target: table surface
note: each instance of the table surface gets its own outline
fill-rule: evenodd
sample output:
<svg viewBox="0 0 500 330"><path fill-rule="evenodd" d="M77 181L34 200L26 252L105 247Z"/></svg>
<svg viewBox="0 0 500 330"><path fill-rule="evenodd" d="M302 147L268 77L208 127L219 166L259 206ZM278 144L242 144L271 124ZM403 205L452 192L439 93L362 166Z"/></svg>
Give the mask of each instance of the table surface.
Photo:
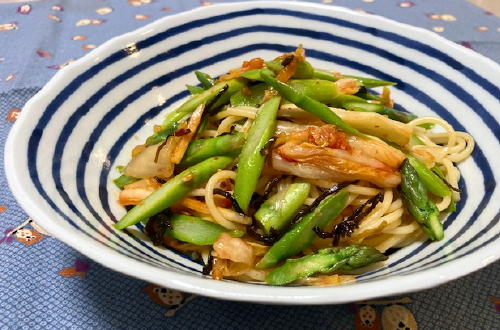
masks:
<svg viewBox="0 0 500 330"><path fill-rule="evenodd" d="M398 312L402 320L393 328L422 329L500 329L500 261L475 273L436 288L400 297L392 297L358 304L321 306L275 306L221 301L182 293L160 287L172 300L165 303L159 300L154 290L156 286L112 271L94 262L50 236L34 223L23 224L27 217L7 189L2 188L0 194L0 328L12 329L87 328L99 329L200 328L252 328L381 329L381 319ZM110 38L142 26L156 19L196 7L231 1L159 0L70 0L6 3L2 0L0 6L0 145L4 143L7 135L23 106L59 69L75 60ZM500 19L491 13L462 0L445 1L423 0L406 1L388 0L317 0L312 2L332 4L380 15L402 22L432 30L451 40L500 62ZM5 235L18 226L24 227L24 232L32 236L31 240ZM370 313L376 318L372 327L363 327L361 319ZM2 162L0 175L0 186L7 186ZM2 161L4 151L2 146L0 156Z"/></svg>

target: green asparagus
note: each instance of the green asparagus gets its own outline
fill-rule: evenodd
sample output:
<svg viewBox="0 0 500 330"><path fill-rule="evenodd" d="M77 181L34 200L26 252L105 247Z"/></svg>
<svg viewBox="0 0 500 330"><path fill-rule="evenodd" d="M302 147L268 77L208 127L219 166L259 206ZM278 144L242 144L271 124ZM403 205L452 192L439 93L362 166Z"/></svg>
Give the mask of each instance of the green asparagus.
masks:
<svg viewBox="0 0 500 330"><path fill-rule="evenodd" d="M113 226L117 229L122 229L135 224L168 208L184 197L190 191L197 188L208 180L216 171L225 167L232 163L233 157L221 156L207 159L187 169L165 183L157 190L151 194L139 204L133 208L118 222Z"/></svg>
<svg viewBox="0 0 500 330"><path fill-rule="evenodd" d="M403 163L401 170L402 177L401 184L401 197L408 211L421 226L424 231L431 240L441 240L444 236L443 228L439 218L440 212L434 203L429 199L427 189L420 179L420 177L410 163L407 158Z"/></svg>
<svg viewBox="0 0 500 330"><path fill-rule="evenodd" d="M304 79L298 80L292 79L288 83L293 89L299 93L303 94L319 102L323 103L327 105L331 105L338 94L337 91L337 86L333 82L325 80L315 79Z"/></svg>
<svg viewBox="0 0 500 330"><path fill-rule="evenodd" d="M138 180L137 178L129 176L122 174L121 176L113 180L113 181L118 188L123 189L124 187L125 186Z"/></svg>
<svg viewBox="0 0 500 330"><path fill-rule="evenodd" d="M306 79L313 78L314 73L314 69L310 63L306 61L298 61L297 66L292 78L301 79ZM274 60L275 61L270 61L266 62L266 66L275 73L277 74L284 67L281 63L283 62Z"/></svg>
<svg viewBox="0 0 500 330"><path fill-rule="evenodd" d="M207 74L200 71L195 71L195 75L202 85L204 89L208 89L214 86L214 80Z"/></svg>
<svg viewBox="0 0 500 330"><path fill-rule="evenodd" d="M336 81L342 78L350 78L355 79L361 83L364 86L368 88L372 88L376 87L396 85L395 82L386 81L372 78L363 77L348 75L340 75L331 71L319 69L314 69L313 77L325 80Z"/></svg>
<svg viewBox="0 0 500 330"><path fill-rule="evenodd" d="M168 218L172 229L167 229L165 233L166 234L180 241L198 245L212 245L223 232L227 232L234 237L241 237L244 233L241 231L231 231L215 223L197 217L175 214Z"/></svg>
<svg viewBox="0 0 500 330"><path fill-rule="evenodd" d="M261 152L275 132L277 111L281 100L281 97L273 97L261 106L258 111L256 118L249 131L247 140L243 146L240 156L236 173L234 193L234 196L242 210L246 212L258 181L265 161L265 155Z"/></svg>
<svg viewBox="0 0 500 330"><path fill-rule="evenodd" d="M245 106L258 107L263 100L265 91L268 87L264 84L258 84L249 88L249 93L248 95L241 91L237 92L231 96L230 101L232 107L241 106Z"/></svg>
<svg viewBox="0 0 500 330"><path fill-rule="evenodd" d="M373 247L360 245L352 245L344 247L329 248L320 250L315 254L296 259L289 259L281 266L271 271L266 277L266 282L273 285L284 285L300 279L305 278L317 273L329 274L335 271L340 272L350 271L357 268L363 267L376 262L387 260L386 256Z"/></svg>
<svg viewBox="0 0 500 330"><path fill-rule="evenodd" d="M254 215L255 219L257 219L263 228L266 234L270 235L271 228L279 232L285 229L290 223L290 221L300 209L307 198L310 190L310 183L293 183L285 191L276 194L263 203Z"/></svg>
<svg viewBox="0 0 500 330"><path fill-rule="evenodd" d="M410 155L407 155L410 164L414 168L420 179L427 189L432 193L437 196L444 197L451 196L451 190L443 181L438 175L431 170L424 164L414 157Z"/></svg>
<svg viewBox="0 0 500 330"><path fill-rule="evenodd" d="M300 107L304 110L313 114L325 122L336 126L346 132L359 136L363 136L365 135L347 124L324 104L313 99L297 91L288 85L278 81L273 75L273 73L268 69L264 69L260 72L262 77L266 83L276 89L284 98Z"/></svg>
<svg viewBox="0 0 500 330"><path fill-rule="evenodd" d="M203 87L191 85L186 85L186 87L192 95L199 94L201 93L206 90Z"/></svg>
<svg viewBox="0 0 500 330"><path fill-rule="evenodd" d="M281 261L302 251L310 245L314 239L315 235L313 228L318 226L321 230L330 222L339 215L341 211L345 208L348 196L348 192L345 189L323 200L313 211L306 215L297 223L274 244L257 264L255 268L264 269L272 267Z"/></svg>
<svg viewBox="0 0 500 330"><path fill-rule="evenodd" d="M227 83L227 90L211 108L215 108L226 103L229 99L230 95L240 90L245 85L243 81L239 79L235 79L219 83L199 94L195 94L178 108L169 114L165 118L158 131L147 139L146 143L149 145L154 145L164 140L168 135L172 134L175 130L174 126L194 111L200 104L209 102L215 98L225 87Z"/></svg>
<svg viewBox="0 0 500 330"><path fill-rule="evenodd" d="M228 155L235 157L240 153L243 144L245 140L245 137L243 133L234 133L210 138L195 140L191 142L179 166L185 168L196 164L210 157Z"/></svg>

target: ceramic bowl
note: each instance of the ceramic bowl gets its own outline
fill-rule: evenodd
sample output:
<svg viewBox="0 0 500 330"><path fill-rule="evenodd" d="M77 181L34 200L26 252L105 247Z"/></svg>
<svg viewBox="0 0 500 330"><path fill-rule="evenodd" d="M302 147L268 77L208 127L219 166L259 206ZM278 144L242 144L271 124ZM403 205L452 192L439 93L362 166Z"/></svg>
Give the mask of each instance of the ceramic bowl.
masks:
<svg viewBox="0 0 500 330"><path fill-rule="evenodd" d="M498 65L472 51L444 39L433 33L376 16L358 13L342 8L305 3L260 1L210 6L164 18L135 31L110 40L84 57L60 71L24 108L8 139L5 162L10 187L22 207L43 227L60 240L107 267L163 286L216 298L265 303L306 304L341 303L419 290L435 286L477 270L498 259L500 254L499 195L499 122L500 70ZM202 265L174 251L152 246L139 230L117 231L111 225L125 213L117 203L118 190L111 181L119 175L114 166L127 163L132 147L142 141L165 114L187 97L185 84L196 84L193 70L202 70L216 76L240 65L242 60L255 57L272 58L281 53L291 51L301 43L306 48L308 58L314 65L355 75L372 76L399 83L393 90L393 97L399 105L418 115L436 115L445 119L458 130L465 130L475 137L477 145L471 158L460 165L462 198L457 211L444 220L445 238L442 242L412 244L391 254L385 266L358 277L355 283L337 287L275 287L230 281L215 281L201 274Z"/></svg>

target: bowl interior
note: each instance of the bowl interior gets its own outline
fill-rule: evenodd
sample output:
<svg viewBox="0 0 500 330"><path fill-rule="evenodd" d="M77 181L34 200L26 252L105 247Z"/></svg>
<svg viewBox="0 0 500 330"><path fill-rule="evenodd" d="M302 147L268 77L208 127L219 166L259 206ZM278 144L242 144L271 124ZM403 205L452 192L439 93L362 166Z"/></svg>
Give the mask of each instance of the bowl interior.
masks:
<svg viewBox="0 0 500 330"><path fill-rule="evenodd" d="M430 33L374 16L363 15L339 8L289 2L286 9L273 1L215 6L166 18L109 42L61 72L28 104L9 139L7 157L6 161L11 187L22 205L35 219L62 240L109 267L162 285L222 298L287 303L326 303L343 302L419 289L435 285L477 269L498 258L498 207L499 193L496 187L499 171L494 162L500 153L498 120L499 72L497 64ZM472 157L460 165L462 197L457 210L444 221L446 240L434 243L415 243L393 253L384 267L359 276L356 283L342 288L271 288L229 281L215 282L202 277L200 263L174 251L152 246L139 227L121 232L110 226L126 212L116 202L119 191L111 181L119 175L115 166L127 164L132 148L143 141L168 111L173 109L187 97L185 84L197 84L193 70L201 70L215 76L240 65L243 60L258 57L269 59L293 50L299 43L304 45L308 59L316 66L354 75L370 76L398 82L391 93L398 106L419 115L437 115L448 121L456 130L467 131L475 137L477 145Z"/></svg>

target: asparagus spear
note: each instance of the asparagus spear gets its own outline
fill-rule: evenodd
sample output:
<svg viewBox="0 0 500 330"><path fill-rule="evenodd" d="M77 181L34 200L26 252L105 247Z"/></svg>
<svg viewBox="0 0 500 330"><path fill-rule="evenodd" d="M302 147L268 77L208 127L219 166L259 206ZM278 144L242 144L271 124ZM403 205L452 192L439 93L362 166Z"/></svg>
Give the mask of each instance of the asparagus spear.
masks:
<svg viewBox="0 0 500 330"><path fill-rule="evenodd" d="M214 86L214 80L207 74L200 71L195 71L195 75L202 85L204 89L208 89Z"/></svg>
<svg viewBox="0 0 500 330"><path fill-rule="evenodd" d="M309 71L308 65L311 65L306 61L302 62L299 62L296 73L291 77L295 79L310 79L314 78L334 82L342 78L351 78L356 80L363 86L369 88L396 85L396 83L372 78L363 77L348 75L338 75L328 70L316 69L314 67L312 72ZM261 75L262 69L254 69L243 73L241 76L250 80L263 81ZM282 68L281 64L276 61L266 62L267 67L276 73ZM304 63L306 64L299 64Z"/></svg>
<svg viewBox="0 0 500 330"><path fill-rule="evenodd" d="M203 184L218 170L226 167L233 161L233 157L221 156L207 159L200 163L185 170L162 185L162 187L154 192L133 208L118 222L113 226L117 229L122 229L135 224L160 212L168 208L184 197L187 193Z"/></svg>
<svg viewBox="0 0 500 330"><path fill-rule="evenodd" d="M348 110L364 112L375 112L387 116L391 119L405 123L406 123L418 117L408 112L401 111L381 105L382 104L369 103L361 97L354 95L350 95L340 94L332 100L331 105L337 107L341 107Z"/></svg>
<svg viewBox="0 0 500 330"><path fill-rule="evenodd" d="M264 202L254 215L255 219L257 219L263 227L266 234L270 234L272 228L278 231L282 231L290 224L290 220L293 218L303 205L309 194L310 188L310 183L292 183L287 190L276 194Z"/></svg>
<svg viewBox="0 0 500 330"><path fill-rule="evenodd" d="M195 140L191 142L185 154L183 159L179 165L182 168L192 166L208 158L216 156L230 155L236 157L240 152L245 139L244 134L240 133L224 135L211 138Z"/></svg>
<svg viewBox="0 0 500 330"><path fill-rule="evenodd" d="M191 85L186 85L186 87L192 95L199 94L205 91L204 87Z"/></svg>
<svg viewBox="0 0 500 330"><path fill-rule="evenodd" d="M274 266L279 262L295 254L300 252L311 244L315 237L314 227L318 227L322 229L331 221L339 215L346 205L348 194L346 190L342 190L336 194L327 198L320 203L313 211L306 215L297 223L275 243L257 264L255 268L262 269L270 268Z"/></svg>
<svg viewBox="0 0 500 330"><path fill-rule="evenodd" d="M319 250L317 254L310 255L296 259L289 259L281 266L270 272L266 277L266 282L273 285L284 285L290 283L299 279L308 277L316 273L331 273L334 271L350 271L357 268L363 267L376 262L386 260L386 256L372 247L360 245L349 245L351 246L330 248Z"/></svg>
<svg viewBox="0 0 500 330"><path fill-rule="evenodd" d="M383 101L383 98L377 95L375 95L369 92L367 88L363 86L364 87L361 87L359 91L355 94L354 95L364 99L367 100L375 101L379 101L379 102Z"/></svg>
<svg viewBox="0 0 500 330"><path fill-rule="evenodd" d="M431 171L437 175L449 188L454 190L458 192L462 192L457 188L453 188L452 186L448 186L448 184L446 184L445 177L444 173L438 165L435 165L434 167L430 169ZM456 205L457 201L452 198L452 199L448 207L443 211L446 213L452 213L456 211Z"/></svg>
<svg viewBox="0 0 500 330"><path fill-rule="evenodd" d="M154 145L160 143L165 140L174 133L177 129L179 125L179 121L184 117L181 117L178 122L173 123L168 127L157 132L150 136L146 139L146 145L149 146ZM197 94L200 95L202 94Z"/></svg>
<svg viewBox="0 0 500 330"><path fill-rule="evenodd" d="M427 166L412 155L404 150L399 146L393 143L388 143L392 146L400 150L405 154L410 165L417 174L419 179L426 189L433 193L434 195L442 197L446 197L451 195L451 191L444 181L444 176L442 171L440 175L431 169L427 168ZM423 143L416 135L412 135L409 142L410 145L423 145Z"/></svg>
<svg viewBox="0 0 500 330"><path fill-rule="evenodd" d="M396 85L396 83L394 82L387 81L371 78L355 76L347 75L339 75L327 70L319 69L314 69L313 75L315 78L332 81L336 81L341 78L345 77L346 78L352 78L357 80L364 86L370 88L384 86Z"/></svg>
<svg viewBox="0 0 500 330"><path fill-rule="evenodd" d="M337 95L337 86L333 82L325 80L315 79L293 79L288 82L289 85L298 92L303 94L315 100L326 104L330 106ZM247 106L258 106L264 96L264 92L269 87L263 83L250 87L250 94L246 95L241 91L234 94L231 98L231 106L238 106L242 105Z"/></svg>
<svg viewBox="0 0 500 330"><path fill-rule="evenodd" d="M324 104L304 94L297 91L288 85L278 81L273 75L273 73L268 69L262 69L261 76L267 84L276 89L283 97L306 111L311 113L325 122L336 126L346 132L359 136L364 136L364 135L343 121Z"/></svg>
<svg viewBox="0 0 500 330"><path fill-rule="evenodd" d="M170 228L165 231L166 234L180 241L198 245L212 245L223 232L229 232L230 235L234 237L241 237L244 233L241 231L231 231L215 223L197 217L175 214L169 217Z"/></svg>
<svg viewBox="0 0 500 330"><path fill-rule="evenodd" d="M391 108L379 104L369 103L364 100L358 102L354 101L350 101L341 103L342 107L349 110L365 112L375 112L386 116L393 120L399 121L400 122L407 123L417 118L417 116L408 112L401 111Z"/></svg>
<svg viewBox="0 0 500 330"><path fill-rule="evenodd" d="M331 81L336 81L341 78L351 78L355 79L360 82L364 86L370 88L376 87L396 85L395 82L381 80L379 79L363 77L348 75L340 75L336 74L331 71L314 68L308 61L302 61L297 64L297 68L292 78L303 79L317 78L319 79ZM283 67L280 61L269 61L265 63L267 67L276 73L280 71Z"/></svg>
<svg viewBox="0 0 500 330"><path fill-rule="evenodd" d="M313 78L314 73L314 69L310 63L306 61L300 61L297 63L297 67L292 77L298 79L304 79ZM284 68L283 67L282 62L274 60L275 61L270 61L266 62L266 66L270 69L276 73L277 73Z"/></svg>
<svg viewBox="0 0 500 330"><path fill-rule="evenodd" d="M335 83L330 81L317 79L302 79L298 80L294 79L287 82L293 89L299 93L306 95L311 98L327 105L331 105L338 94L337 91L337 87Z"/></svg>
<svg viewBox="0 0 500 330"><path fill-rule="evenodd" d="M312 113L324 121L342 127L335 123L329 114L325 110L318 110L328 105L354 111L367 112L375 112L387 116L391 119L405 123L409 122L418 117L410 113L390 108L380 104L368 103L366 99L355 95L338 94L336 86L333 82L334 80L323 79L322 77L316 77L320 79L296 79L289 81L289 85L271 80L274 77L269 77L270 72L266 69L248 71L244 77L265 82L278 90L283 97L291 102L296 104L305 110ZM302 99L298 99L296 95L302 95ZM298 101L302 101L302 105L299 105ZM324 102L323 106L317 105ZM310 111L305 107L310 106ZM354 79L360 77L350 77Z"/></svg>
<svg viewBox="0 0 500 330"><path fill-rule="evenodd" d="M416 116L407 112L401 111L396 110L392 108L384 107L387 109L382 109L378 112L388 116L392 119L406 123L416 118ZM354 95L365 100L378 101L383 101L383 99L379 96L369 93L366 87L362 87L359 92ZM419 126L426 129L430 129L436 126L432 123L425 123L417 126Z"/></svg>
<svg viewBox="0 0 500 330"><path fill-rule="evenodd" d="M427 190L416 171L410 163L409 159L405 159L401 168L402 177L401 186L401 197L408 211L422 227L424 231L431 240L441 240L444 236L443 228L439 218L440 212L434 203L429 199Z"/></svg>
<svg viewBox="0 0 500 330"><path fill-rule="evenodd" d="M237 92L231 96L230 101L232 107L241 106L247 106L258 107L262 101L264 97L265 92L268 87L264 83L259 84L249 87L249 93L245 93L242 91Z"/></svg>
<svg viewBox="0 0 500 330"><path fill-rule="evenodd" d="M451 195L451 191L448 187L439 176L430 169L416 158L410 155L407 155L409 163L414 169L418 175L418 176L427 189L432 193L437 196L444 197Z"/></svg>
<svg viewBox="0 0 500 330"><path fill-rule="evenodd" d="M175 126L184 118L195 110L201 103L208 103L213 100L222 91L226 90L220 98L212 106L213 109L228 102L230 96L241 89L244 85L243 81L239 79L232 79L232 80L221 82L208 89L201 93L194 95L174 111L169 114L164 120L158 131L147 139L146 143L149 145L154 145L164 140L169 135L175 131Z"/></svg>
<svg viewBox="0 0 500 330"><path fill-rule="evenodd" d="M265 155L260 151L265 147L269 140L274 134L276 123L276 117L281 98L278 96L272 98L262 105L258 111L257 116L248 133L248 138L243 146L238 164L235 181L234 196L242 210L246 212L258 181L265 161Z"/></svg>

